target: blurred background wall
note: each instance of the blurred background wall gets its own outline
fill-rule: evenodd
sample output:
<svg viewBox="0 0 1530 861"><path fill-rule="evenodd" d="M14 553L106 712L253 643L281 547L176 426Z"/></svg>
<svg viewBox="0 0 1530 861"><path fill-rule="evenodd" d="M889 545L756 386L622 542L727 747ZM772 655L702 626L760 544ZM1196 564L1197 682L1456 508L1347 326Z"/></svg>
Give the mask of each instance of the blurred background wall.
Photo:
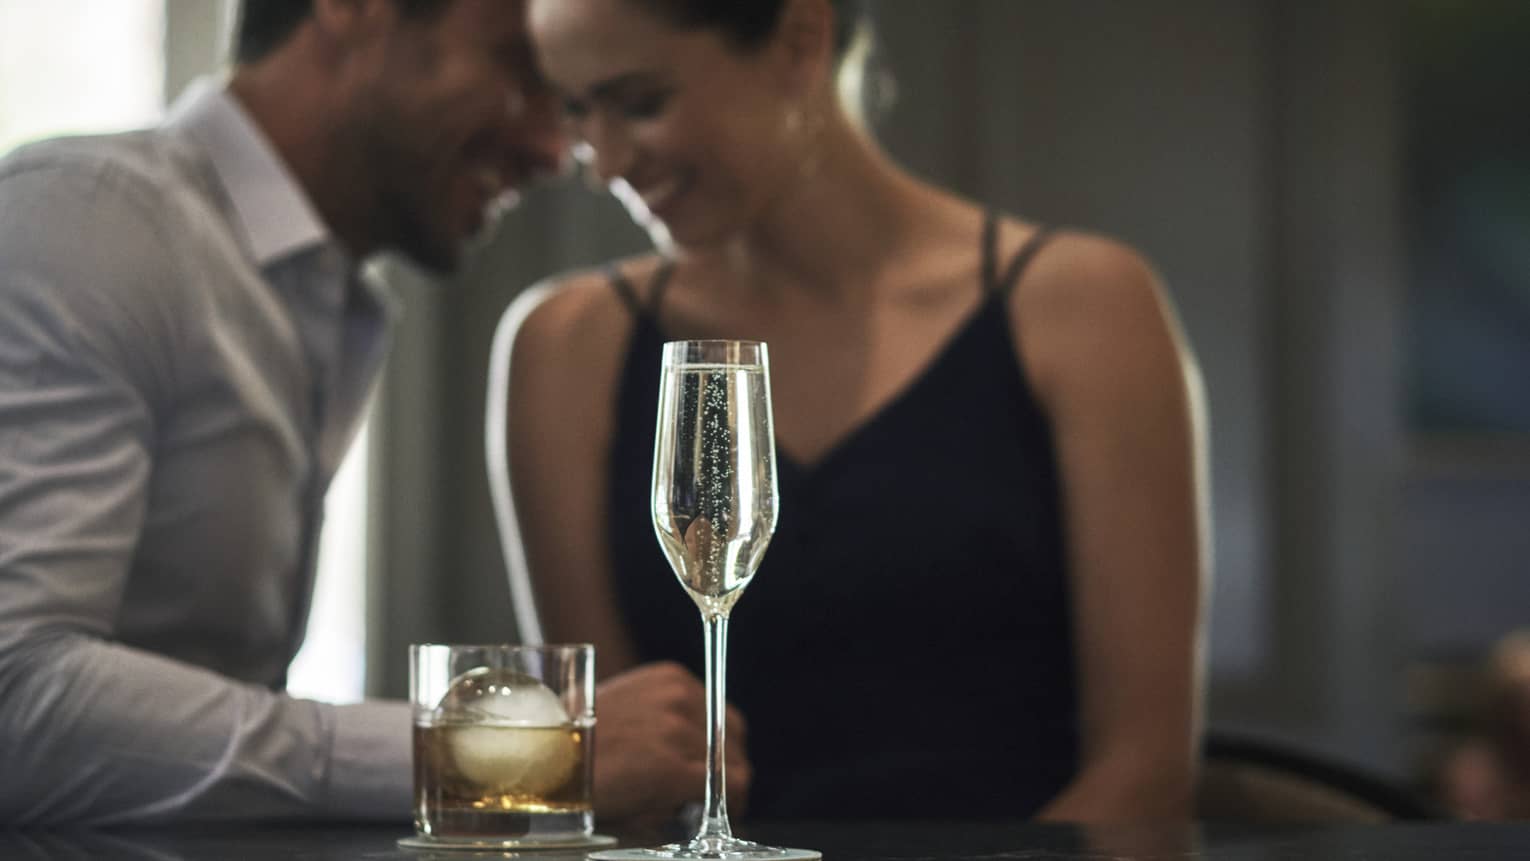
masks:
<svg viewBox="0 0 1530 861"><path fill-rule="evenodd" d="M1409 776L1460 717L1451 682L1500 634L1530 620L1530 423L1477 421L1445 411L1434 422L1420 420L1420 346L1473 285L1461 272L1434 277L1435 306L1420 298L1418 139L1448 98L1429 98L1430 65L1455 69L1441 41L1470 50L1484 34L1526 32L1523 3L1276 2L1272 0L964 0L946 3L882 0L872 5L896 99L877 119L877 137L901 161L967 195L1042 221L1109 232L1140 247L1159 265L1184 318L1210 390L1216 572L1210 613L1210 722L1285 738L1365 765ZM645 243L613 202L573 187L534 194L470 271L447 289L402 284L418 313L385 407L380 461L383 606L374 636L374 685L400 690L403 644L419 637L500 638L514 635L483 477L481 434L485 356L495 320L516 291L552 272L640 249ZM1449 370L1432 388L1447 391L1495 376L1500 413L1530 406L1530 365L1508 350ZM1521 231L1509 300L1495 305L1501 345L1530 345L1530 268ZM1481 110L1450 122L1507 123L1514 113L1512 77L1490 75L1453 86L1487 88Z"/></svg>
<svg viewBox="0 0 1530 861"><path fill-rule="evenodd" d="M1464 672L1501 633L1530 623L1530 247L1530 136L1525 133L1523 50L1530 47L1530 6L1519 0L1171 0L872 0L883 64L897 96L875 121L883 145L917 172L1030 219L1113 233L1154 259L1178 304L1210 390L1215 568L1210 614L1210 723L1265 733L1396 774L1414 775L1443 735L1459 728ZM646 242L612 200L572 185L535 191L461 277L438 285L396 266L385 270L409 308L372 423L364 495L335 506L364 509L365 690L376 695L405 691L404 645L414 640L504 640L516 636L484 476L482 427L488 342L500 312L522 288L554 272L642 249ZM166 90L215 64L228 4L167 0L164 33Z"/></svg>

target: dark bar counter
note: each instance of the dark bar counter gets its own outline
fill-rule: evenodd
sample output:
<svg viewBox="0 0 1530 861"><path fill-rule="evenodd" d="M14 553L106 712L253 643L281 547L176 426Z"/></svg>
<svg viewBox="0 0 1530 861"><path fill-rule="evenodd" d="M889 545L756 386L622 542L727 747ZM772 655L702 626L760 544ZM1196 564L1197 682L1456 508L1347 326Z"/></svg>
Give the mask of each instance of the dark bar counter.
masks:
<svg viewBox="0 0 1530 861"><path fill-rule="evenodd" d="M759 824L735 829L743 836L777 844L819 849L827 861L1007 861L1138 859L1242 859L1264 861L1310 861L1314 859L1373 859L1391 861L1451 859L1530 859L1530 824L1494 825L1444 822L1340 827L1242 827L1215 825L1099 828L1013 823L862 822L858 823ZM174 861L184 859L400 859L404 861L463 861L488 858L520 858L555 861L584 858L583 852L501 852L423 851L400 848L396 840L409 834L407 827L351 826L293 824L256 827L209 826L103 831L0 831L0 860L23 861L34 859L131 859ZM625 844L651 845L655 836L617 834Z"/></svg>

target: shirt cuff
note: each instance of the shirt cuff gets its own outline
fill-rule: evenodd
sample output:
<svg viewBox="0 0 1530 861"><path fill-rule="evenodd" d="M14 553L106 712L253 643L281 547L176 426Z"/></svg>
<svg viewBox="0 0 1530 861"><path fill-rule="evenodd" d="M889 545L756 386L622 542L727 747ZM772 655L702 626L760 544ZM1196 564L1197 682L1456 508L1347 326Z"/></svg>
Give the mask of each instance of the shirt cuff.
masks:
<svg viewBox="0 0 1530 861"><path fill-rule="evenodd" d="M392 821L408 821L412 815L411 708L406 702L374 701L351 705L329 706L333 726L325 809L338 818Z"/></svg>

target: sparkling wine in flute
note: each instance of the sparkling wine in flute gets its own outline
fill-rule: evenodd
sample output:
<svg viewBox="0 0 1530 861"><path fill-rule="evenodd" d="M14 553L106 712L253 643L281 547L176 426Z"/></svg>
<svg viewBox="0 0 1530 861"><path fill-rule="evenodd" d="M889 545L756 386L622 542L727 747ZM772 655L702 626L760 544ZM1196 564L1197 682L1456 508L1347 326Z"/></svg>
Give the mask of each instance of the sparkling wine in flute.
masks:
<svg viewBox="0 0 1530 861"><path fill-rule="evenodd" d="M660 544L684 588L706 616L727 615L755 572L768 545L777 520L776 477L768 382L764 365L712 364L675 364L665 368L660 400L655 485L652 515Z"/></svg>
<svg viewBox="0 0 1530 861"><path fill-rule="evenodd" d="M762 342L713 340L666 343L662 363L652 491L651 511L658 540L678 579L701 611L706 684L707 768L704 805L697 835L687 842L656 847L604 850L586 856L595 861L645 861L649 859L728 859L732 861L815 861L822 856L818 851L767 846L733 837L728 817L725 786L726 643L729 613L754 575L776 525L778 509L767 350Z"/></svg>

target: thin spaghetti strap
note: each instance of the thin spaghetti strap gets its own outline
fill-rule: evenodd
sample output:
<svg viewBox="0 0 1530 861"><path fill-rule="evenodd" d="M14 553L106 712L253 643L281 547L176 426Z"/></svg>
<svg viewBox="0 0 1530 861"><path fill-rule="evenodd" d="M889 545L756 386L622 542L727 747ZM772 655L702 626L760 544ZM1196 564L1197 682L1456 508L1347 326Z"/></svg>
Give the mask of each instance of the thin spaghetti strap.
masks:
<svg viewBox="0 0 1530 861"><path fill-rule="evenodd" d="M995 285L997 292L1006 297L1012 292L1026 268L1053 234L1053 228L1044 226L1036 229L1024 245L1011 260L1003 275Z"/></svg>
<svg viewBox="0 0 1530 861"><path fill-rule="evenodd" d="M668 257L662 257L660 263L650 281L649 299L646 312L657 319L658 313L664 292L670 283L674 267L674 261Z"/></svg>
<svg viewBox="0 0 1530 861"><path fill-rule="evenodd" d="M996 242L997 238L998 216L996 211L990 207L985 213L981 242L982 265L981 274L981 283L985 292L997 290Z"/></svg>
<svg viewBox="0 0 1530 861"><path fill-rule="evenodd" d="M645 314L645 310L633 286L615 263L610 263L605 268L609 281L613 289L634 315L640 317Z"/></svg>

